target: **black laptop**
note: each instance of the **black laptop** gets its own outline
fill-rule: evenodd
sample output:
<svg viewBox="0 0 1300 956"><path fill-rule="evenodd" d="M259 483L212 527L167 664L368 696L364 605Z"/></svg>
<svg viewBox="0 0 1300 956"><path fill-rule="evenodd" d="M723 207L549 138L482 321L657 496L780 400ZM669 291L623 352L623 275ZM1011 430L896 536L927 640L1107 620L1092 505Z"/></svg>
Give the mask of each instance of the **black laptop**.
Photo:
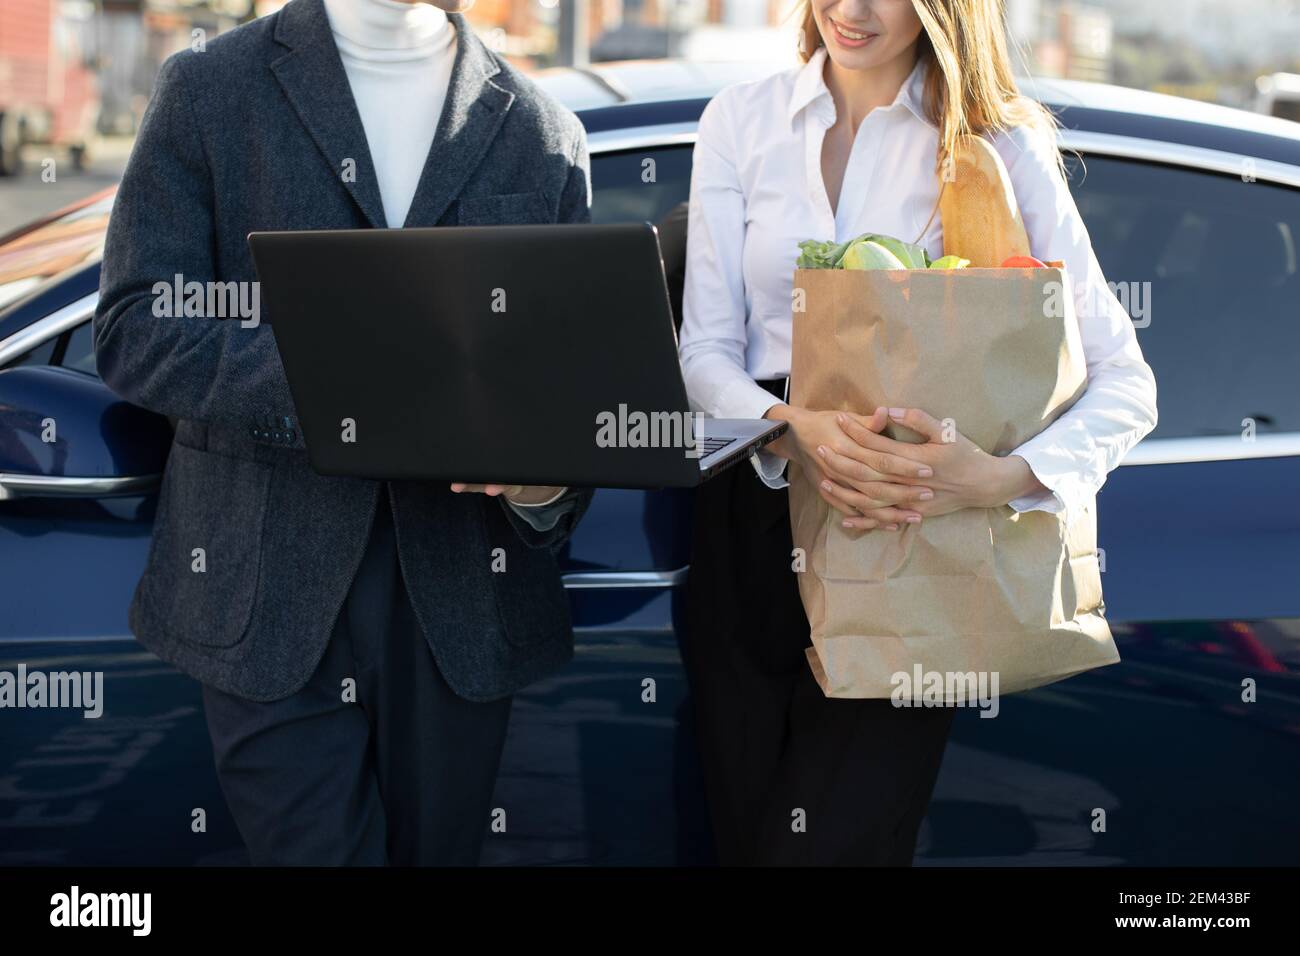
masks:
<svg viewBox="0 0 1300 956"><path fill-rule="evenodd" d="M746 458L781 434L786 424L761 420L702 419L689 411L656 229L646 223L380 229L251 233L249 237L265 311L280 352L312 465L321 474L375 478L639 488L691 486Z"/></svg>

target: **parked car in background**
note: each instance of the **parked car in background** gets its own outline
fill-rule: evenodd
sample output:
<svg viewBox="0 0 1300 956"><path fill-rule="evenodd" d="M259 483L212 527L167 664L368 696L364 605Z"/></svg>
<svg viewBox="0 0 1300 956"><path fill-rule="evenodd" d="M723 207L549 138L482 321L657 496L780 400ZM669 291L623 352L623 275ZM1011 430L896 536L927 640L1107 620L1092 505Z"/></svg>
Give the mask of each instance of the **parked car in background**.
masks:
<svg viewBox="0 0 1300 956"><path fill-rule="evenodd" d="M1300 122L1300 74L1288 73L1276 73L1259 77L1256 82L1257 91L1256 110L1264 114Z"/></svg>
<svg viewBox="0 0 1300 956"><path fill-rule="evenodd" d="M1292 819L1300 783L1292 769L1300 752L1300 387L1300 126L1279 119L1101 85L1039 80L1026 89L1059 112L1071 184L1105 274L1127 305L1159 384L1160 425L1110 478L1098 500L1103 579L1123 663L1004 701L997 721L960 714L918 852L921 863L1252 864L1295 862L1300 840ZM0 240L0 668L103 669L109 699L103 719L31 710L0 715L0 863L241 862L240 846L217 789L196 686L133 643L125 614L147 552L157 484L169 448L166 422L117 400L95 377L90 328L110 193ZM485 863L698 863L710 860L708 829L694 755L689 700L677 653L675 609L689 572L690 491L601 491L561 557L580 635L574 665L518 695L496 800L509 810L510 828L488 840ZM538 81L577 111L590 135L595 222L663 221L687 199L696 122L715 90L763 68L644 62L542 72ZM681 266L681 236L665 236L669 271ZM207 808L206 832L190 829L193 808ZM1092 824L1100 807L1111 822L1103 833ZM60 440L40 441L50 418Z"/></svg>

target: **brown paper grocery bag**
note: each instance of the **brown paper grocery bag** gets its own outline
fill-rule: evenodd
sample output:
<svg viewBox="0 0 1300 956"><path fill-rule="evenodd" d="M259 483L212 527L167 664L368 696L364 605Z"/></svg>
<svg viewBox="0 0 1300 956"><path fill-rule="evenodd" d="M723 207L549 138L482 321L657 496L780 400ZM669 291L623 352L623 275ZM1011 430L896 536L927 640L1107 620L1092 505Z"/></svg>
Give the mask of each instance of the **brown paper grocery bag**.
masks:
<svg viewBox="0 0 1300 956"><path fill-rule="evenodd" d="M998 693L1022 691L1120 660L1104 616L1092 504L1073 506L1063 515L1000 508L963 510L894 532L850 532L816 490L818 478L790 465L790 507L794 544L807 558L798 583L813 635L808 659L824 693L829 697L890 698L918 675L946 675L944 703L960 703L961 675L996 675ZM1051 269L876 270L798 269L794 277L796 290L790 402L801 407L870 413L879 406L920 408L949 424L991 454L1004 455L1046 427L1083 393L1087 373L1066 274ZM891 437L919 442L920 436L892 425Z"/></svg>

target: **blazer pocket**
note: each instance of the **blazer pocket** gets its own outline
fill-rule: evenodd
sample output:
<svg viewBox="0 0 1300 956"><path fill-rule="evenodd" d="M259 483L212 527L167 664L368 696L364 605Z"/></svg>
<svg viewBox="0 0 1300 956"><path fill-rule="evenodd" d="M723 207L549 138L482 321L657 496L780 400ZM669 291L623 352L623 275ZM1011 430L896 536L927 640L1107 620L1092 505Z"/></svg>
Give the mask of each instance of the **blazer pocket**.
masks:
<svg viewBox="0 0 1300 956"><path fill-rule="evenodd" d="M188 643L227 649L239 643L246 634L258 588L264 524L273 465L210 452L173 443L166 470L146 575L149 612L158 624Z"/></svg>
<svg viewBox="0 0 1300 956"><path fill-rule="evenodd" d="M458 225L489 225L538 224L554 222L543 194L539 191L524 192L459 198L458 203Z"/></svg>

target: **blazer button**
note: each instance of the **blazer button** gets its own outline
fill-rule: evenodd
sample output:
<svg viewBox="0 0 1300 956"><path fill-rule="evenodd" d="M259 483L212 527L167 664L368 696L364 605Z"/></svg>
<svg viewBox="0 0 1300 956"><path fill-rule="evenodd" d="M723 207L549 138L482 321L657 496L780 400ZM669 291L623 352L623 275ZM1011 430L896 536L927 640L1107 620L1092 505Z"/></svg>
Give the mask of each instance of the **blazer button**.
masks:
<svg viewBox="0 0 1300 956"><path fill-rule="evenodd" d="M296 440L294 431L291 428L286 434L286 443L292 444Z"/></svg>

